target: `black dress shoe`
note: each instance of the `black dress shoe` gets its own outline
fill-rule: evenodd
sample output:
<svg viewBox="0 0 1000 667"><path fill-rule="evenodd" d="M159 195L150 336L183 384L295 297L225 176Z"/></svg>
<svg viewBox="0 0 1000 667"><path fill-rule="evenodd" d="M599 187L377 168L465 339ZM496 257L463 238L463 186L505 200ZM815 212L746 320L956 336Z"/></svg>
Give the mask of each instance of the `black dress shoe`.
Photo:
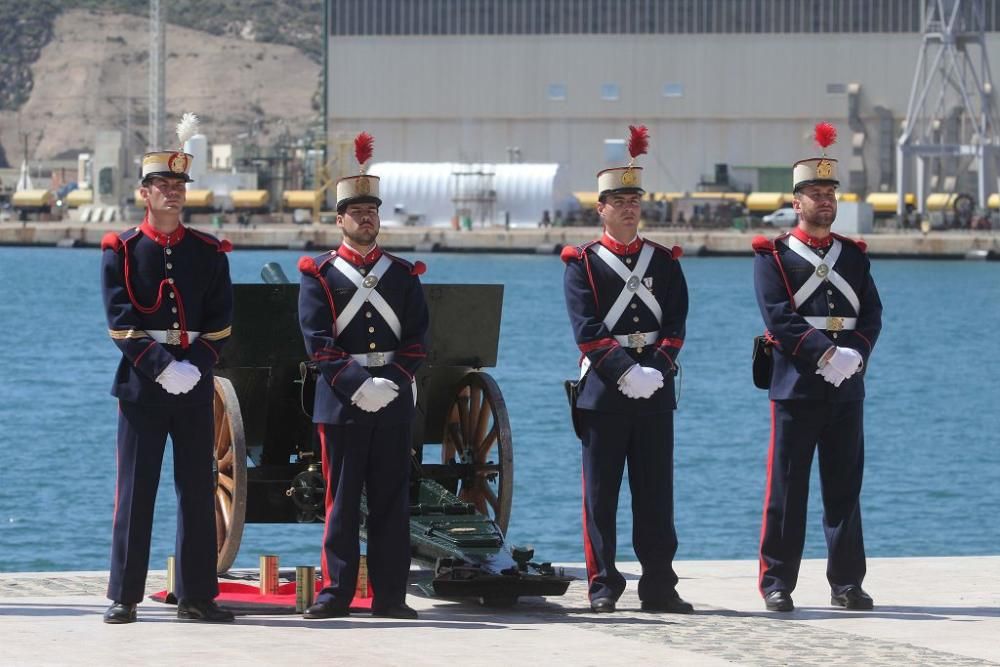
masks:
<svg viewBox="0 0 1000 667"><path fill-rule="evenodd" d="M208 622L234 622L234 615L229 611L221 608L212 600L189 600L183 599L178 602L177 609L177 618L183 620L190 620Z"/></svg>
<svg viewBox="0 0 1000 667"><path fill-rule="evenodd" d="M794 604L791 595L787 591L781 590L776 590L767 594L764 599L767 610L771 611L786 612L794 611Z"/></svg>
<svg viewBox="0 0 1000 667"><path fill-rule="evenodd" d="M616 611L616 603L611 597L599 597L591 600L591 608L594 613L612 613Z"/></svg>
<svg viewBox="0 0 1000 667"><path fill-rule="evenodd" d="M382 608L372 607L372 616L379 617L385 617L399 619L418 619L418 612L404 603L398 604Z"/></svg>
<svg viewBox="0 0 1000 667"><path fill-rule="evenodd" d="M118 602L114 602L105 612L103 616L103 622L111 624L122 624L135 622L137 620L136 609L136 604L131 604Z"/></svg>
<svg viewBox="0 0 1000 667"><path fill-rule="evenodd" d="M324 602L319 602L308 607L304 614L304 618L309 619L320 619L345 617L350 615L349 605L335 600L328 600Z"/></svg>
<svg viewBox="0 0 1000 667"><path fill-rule="evenodd" d="M862 610L869 610L873 609L873 599L859 586L850 586L842 591L840 594L832 593L831 598L831 604L849 609Z"/></svg>
<svg viewBox="0 0 1000 667"><path fill-rule="evenodd" d="M668 596L661 598L657 598L641 601L641 610L646 612L663 613L688 614L693 613L694 610L693 605L683 600L676 591L672 591Z"/></svg>

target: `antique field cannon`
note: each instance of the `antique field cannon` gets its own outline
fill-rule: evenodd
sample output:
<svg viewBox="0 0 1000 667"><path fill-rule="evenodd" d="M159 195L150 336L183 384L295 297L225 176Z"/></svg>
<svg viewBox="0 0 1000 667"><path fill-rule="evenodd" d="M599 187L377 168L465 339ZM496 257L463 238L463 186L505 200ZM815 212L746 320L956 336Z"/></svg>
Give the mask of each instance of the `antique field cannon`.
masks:
<svg viewBox="0 0 1000 667"><path fill-rule="evenodd" d="M503 286L427 284L424 288L430 312L428 356L416 378L418 397L413 429L410 533L413 559L434 569L433 592L443 596L474 596L489 604L509 604L522 595L562 595L572 578L556 572L549 563L535 563L531 549L508 546L504 538L510 517L513 485L513 454L509 420L502 394L495 381L480 368L496 366ZM220 360L215 383L216 522L218 531L218 570L224 573L236 559L245 523L306 523L323 521L325 482L322 475L320 446L310 416L315 375L307 360L297 318L298 284L288 283L279 265L269 264L263 269L264 284L235 284L233 335ZM441 449L437 463L424 462L426 447ZM366 505L362 502L362 539L366 523Z"/></svg>

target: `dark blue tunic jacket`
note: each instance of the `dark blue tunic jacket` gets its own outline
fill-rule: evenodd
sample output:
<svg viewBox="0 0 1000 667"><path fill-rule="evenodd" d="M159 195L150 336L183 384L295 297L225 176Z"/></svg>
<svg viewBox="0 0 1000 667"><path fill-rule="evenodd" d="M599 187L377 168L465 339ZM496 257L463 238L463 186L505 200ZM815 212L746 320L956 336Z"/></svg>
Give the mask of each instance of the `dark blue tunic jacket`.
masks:
<svg viewBox="0 0 1000 667"><path fill-rule="evenodd" d="M299 319L308 355L318 366L321 376L317 383L313 415L313 422L333 424L410 422L413 418L414 402L411 385L416 372L426 356L426 336L429 323L428 310L418 275L425 270L422 262L413 264L384 252L378 246L364 258L345 245L313 258L303 257L300 261ZM392 264L379 280L375 289L391 307L401 325L401 337L397 337L378 310L366 301L343 331L335 331L336 314L343 311L357 290L356 284L333 265L338 255L367 274L384 253ZM399 395L386 407L375 413L367 413L351 403L352 394L370 377L385 377L399 385ZM350 355L393 351L393 361L385 366L366 367Z"/></svg>
<svg viewBox="0 0 1000 667"><path fill-rule="evenodd" d="M230 244L182 225L169 236L158 232L145 220L141 225L119 234L108 233L102 241L102 293L111 338L122 352L111 393L119 399L151 405L179 405L212 401L213 395L212 368L231 333L232 309L232 287L226 253L232 248ZM174 360L186 360L199 368L203 377L190 392L179 395L168 394L154 379ZM146 331L175 331L177 344L158 343ZM187 336L186 332L200 332L199 337Z"/></svg>
<svg viewBox="0 0 1000 667"><path fill-rule="evenodd" d="M640 238L627 245L618 242L606 234L601 239L578 247L566 247L561 255L566 265L564 280L565 299L576 342L582 354L591 364L579 391L577 408L627 415L649 414L672 411L676 406L673 378L676 368L676 358L684 342L688 300L687 286L679 262L680 248L668 249ZM653 248L653 256L642 277L642 282L652 293L662 312L662 322L657 322L655 313L634 293L622 314L610 331L603 321L627 282L596 254L602 244L630 268L635 268L644 244ZM664 386L647 399L631 399L622 394L617 382L627 370L636 363L661 370L664 377ZM640 332L656 332L655 342L640 348L623 347L613 336Z"/></svg>
<svg viewBox="0 0 1000 667"><path fill-rule="evenodd" d="M841 245L840 254L833 266L827 266L823 259L827 251L821 250L815 255L827 270L835 271L849 284L858 298L859 313L828 276L802 303L793 304L793 297L819 268L791 249L789 239L794 236L808 245L815 242L798 229L770 241L761 236L754 239L754 280L756 296L768 335L775 342L773 375L769 395L772 400L815 399L838 401L860 400L865 396L864 377L870 356L881 330L882 305L870 271L870 263L863 244L835 234L831 239ZM864 360L862 368L838 388L825 381L816 371L819 360L833 346L850 347L860 352ZM817 328L806 321L806 317L857 318L855 329L835 331Z"/></svg>

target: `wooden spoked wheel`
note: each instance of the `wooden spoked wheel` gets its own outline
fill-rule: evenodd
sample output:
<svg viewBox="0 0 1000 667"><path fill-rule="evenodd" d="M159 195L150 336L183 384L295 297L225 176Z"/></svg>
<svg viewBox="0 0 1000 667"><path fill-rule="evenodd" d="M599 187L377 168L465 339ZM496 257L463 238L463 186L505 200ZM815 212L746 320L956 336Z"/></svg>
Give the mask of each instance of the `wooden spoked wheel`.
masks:
<svg viewBox="0 0 1000 667"><path fill-rule="evenodd" d="M467 472L460 477L455 493L460 499L474 505L479 512L492 518L505 535L510 518L513 484L513 456L510 424L504 400L496 383L487 373L470 372L461 379L456 388L455 397L446 414L442 447L442 463L467 464Z"/></svg>
<svg viewBox="0 0 1000 667"><path fill-rule="evenodd" d="M214 447L216 480L215 499L215 514L217 545L217 573L226 572L233 563L238 552L244 527L247 498L247 459L244 427L238 399L232 383L226 378L216 377L214 387Z"/></svg>

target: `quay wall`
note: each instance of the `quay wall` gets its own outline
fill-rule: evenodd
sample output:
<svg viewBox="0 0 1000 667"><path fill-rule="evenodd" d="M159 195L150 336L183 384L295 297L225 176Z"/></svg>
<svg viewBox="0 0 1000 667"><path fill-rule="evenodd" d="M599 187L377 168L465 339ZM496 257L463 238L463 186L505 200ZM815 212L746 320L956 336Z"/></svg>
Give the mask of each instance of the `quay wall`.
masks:
<svg viewBox="0 0 1000 667"><path fill-rule="evenodd" d="M378 240L385 248L398 251L556 254L565 244L575 245L597 238L601 230L594 227L519 229L486 228L460 231L446 228L411 227L383 227ZM934 231L927 233L875 233L863 236L872 257L962 259L1000 259L1000 231ZM308 250L321 250L339 245L341 231L333 224L276 224L245 227L227 224L218 229L210 225L194 225L199 229L231 241L236 249L263 249L286 248ZM0 246L25 246L97 247L108 231L120 232L129 226L121 224L40 223L0 223ZM687 256L732 256L749 255L754 231L649 229L643 232L644 237L666 246L680 245ZM764 230L765 235L774 236L777 230Z"/></svg>

